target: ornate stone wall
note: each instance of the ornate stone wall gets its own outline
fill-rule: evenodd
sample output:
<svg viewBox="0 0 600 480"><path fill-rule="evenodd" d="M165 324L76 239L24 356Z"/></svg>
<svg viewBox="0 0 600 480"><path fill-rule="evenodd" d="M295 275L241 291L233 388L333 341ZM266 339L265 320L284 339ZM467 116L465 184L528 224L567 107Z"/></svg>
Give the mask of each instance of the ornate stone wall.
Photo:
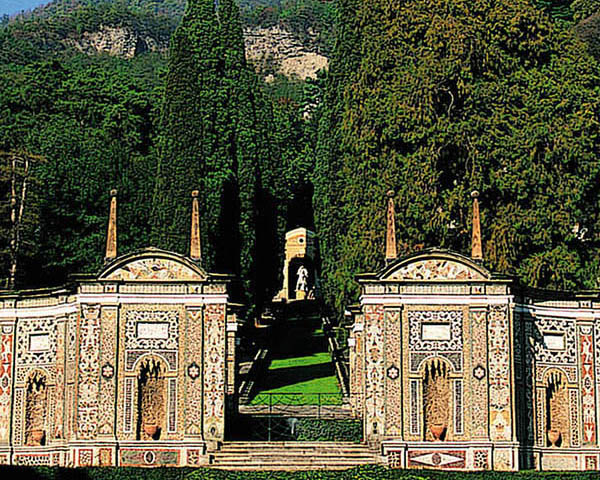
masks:
<svg viewBox="0 0 600 480"><path fill-rule="evenodd" d="M234 395L236 317L232 314L226 324L228 303L227 276L212 277L186 258L152 249L115 260L96 278L85 280L72 291L58 290L31 297L0 299L0 464L84 466L108 465L163 466L201 465L207 462L207 448L216 446L224 440L227 394Z"/></svg>

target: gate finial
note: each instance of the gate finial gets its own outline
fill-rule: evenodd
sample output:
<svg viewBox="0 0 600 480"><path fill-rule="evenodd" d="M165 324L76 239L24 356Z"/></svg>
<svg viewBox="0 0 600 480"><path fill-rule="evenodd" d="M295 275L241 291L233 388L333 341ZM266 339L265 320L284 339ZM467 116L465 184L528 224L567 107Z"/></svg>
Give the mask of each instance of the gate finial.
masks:
<svg viewBox="0 0 600 480"><path fill-rule="evenodd" d="M109 220L108 224L106 244L105 257L106 262L110 261L117 257L117 190L113 188L110 192L111 199L110 204Z"/></svg>
<svg viewBox="0 0 600 480"><path fill-rule="evenodd" d="M200 230L199 199L198 201L199 191L195 189L192 193L192 216L191 229L190 252L190 258L195 261L201 262L201 243Z"/></svg>
<svg viewBox="0 0 600 480"><path fill-rule="evenodd" d="M482 245L481 228L480 221L479 200L478 202L479 193L476 189L470 194L473 199L473 216L472 239L472 250L471 255L472 259L477 260L483 260L482 249Z"/></svg>
<svg viewBox="0 0 600 480"><path fill-rule="evenodd" d="M395 214L394 191L390 189L387 193L388 200L387 211L386 245L385 258L386 264L393 262L397 257L396 233L395 230Z"/></svg>

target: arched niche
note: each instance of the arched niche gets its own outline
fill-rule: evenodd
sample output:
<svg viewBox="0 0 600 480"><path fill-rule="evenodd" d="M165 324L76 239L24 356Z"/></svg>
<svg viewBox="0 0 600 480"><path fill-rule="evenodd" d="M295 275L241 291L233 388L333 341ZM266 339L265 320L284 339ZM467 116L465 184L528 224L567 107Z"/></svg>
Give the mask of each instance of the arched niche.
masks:
<svg viewBox="0 0 600 480"><path fill-rule="evenodd" d="M546 412L545 437L545 446L565 447L569 447L570 431L570 416L568 390L566 374L558 369L552 369L545 374L545 408Z"/></svg>
<svg viewBox="0 0 600 480"><path fill-rule="evenodd" d="M48 377L46 373L40 370L33 370L27 377L26 385L25 408L24 418L25 444L29 446L36 446L45 445L46 441L46 421L48 402Z"/></svg>
<svg viewBox="0 0 600 480"><path fill-rule="evenodd" d="M425 441L442 441L447 440L452 434L452 392L451 367L449 363L442 359L434 357L424 362L421 367L422 385L422 406L423 436Z"/></svg>
<svg viewBox="0 0 600 480"><path fill-rule="evenodd" d="M137 390L136 413L136 439L141 440L158 440L164 435L166 422L167 381L166 377L167 371L167 365L160 357L153 355L146 355L137 362L136 374Z"/></svg>

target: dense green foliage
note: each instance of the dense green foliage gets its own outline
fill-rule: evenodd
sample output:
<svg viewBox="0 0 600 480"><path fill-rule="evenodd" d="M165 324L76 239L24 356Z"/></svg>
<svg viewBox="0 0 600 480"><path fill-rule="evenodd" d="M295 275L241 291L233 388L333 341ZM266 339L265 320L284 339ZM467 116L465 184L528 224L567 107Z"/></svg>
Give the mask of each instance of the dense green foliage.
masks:
<svg viewBox="0 0 600 480"><path fill-rule="evenodd" d="M261 181L270 174L268 160L271 155L266 122L267 107L255 76L246 64L241 26L237 7L232 0L222 0L216 10L213 0L189 1L185 15L172 40L161 126L160 156L157 168L152 220L152 244L176 251L185 251L189 227L189 193L198 187L202 206L202 237L204 248L204 265L212 270L233 272L241 276L244 292L252 303L252 295L262 291L257 281L257 241L262 233L258 222L261 188L266 190Z"/></svg>
<svg viewBox="0 0 600 480"><path fill-rule="evenodd" d="M205 30L195 32L192 44L180 41L185 34L174 39L164 100L165 58L160 52L140 54L128 59L77 53L64 42L103 25L126 26L138 33L160 40L169 35L178 16L171 8L183 2L161 2L163 9L152 10L150 1L98 2L97 1L56 1L32 15L16 19L0 30L0 152L24 151L48 159L35 173L44 189L31 193L31 213L41 211L39 226L23 232L24 246L19 255L19 287L54 285L65 280L68 273L96 270L101 266L110 187L119 189L119 253L147 246L153 241L186 254L189 231L189 192L195 187L204 192L204 251L207 267L241 274L248 302L252 304L276 291L280 266L281 239L284 228L312 222L310 203L311 188L307 179L305 142L312 126L301 118L308 102L315 102L315 87L305 94L303 84L280 77L266 90L245 64L241 29L234 2L221 2L221 16L206 17ZM1 210L5 214L0 230L2 248L0 280L7 278L6 246L10 237L7 226L8 178L0 177ZM187 166L155 185L157 168L165 168L165 158ZM205 72L202 88L196 89L193 60L200 58ZM168 198L163 211L164 192L170 188L180 188L181 197ZM197 112L195 128L187 112ZM202 120L200 111L212 117L212 123ZM196 49L197 57L188 56L186 48ZM198 145L198 151L186 150L185 145ZM173 133L183 125L183 137ZM257 284L257 264L263 272ZM171 207L181 209L171 217ZM163 228L174 233L164 235ZM150 223L155 226L152 238ZM175 226L162 222L165 218Z"/></svg>
<svg viewBox="0 0 600 480"><path fill-rule="evenodd" d="M203 192L203 238L206 267L239 273L248 303L259 305L278 288L282 232L300 225L318 230L326 299L339 310L356 294L354 274L382 266L384 191L394 187L398 206L397 227L401 253L435 245L468 251L470 224L470 189L481 189L485 259L490 268L511 273L535 287L593 288L600 272L598 199L599 95L599 0L550 0L505 2L413 0L407 2L286 0L244 0L239 15L233 1L220 1L220 14L206 1L195 22L185 21L174 38L167 73L164 53L145 53L128 60L75 53L68 42L103 25L123 26L166 43L184 10L184 0L59 0L0 27L0 151L44 156L35 172L32 210L40 219L38 228L27 228L20 260L20 286L57 284L70 272L94 270L101 265L109 188L120 189L119 248L121 253L153 243L186 253L189 228L189 192L196 187ZM241 26L285 24L300 35L318 34L320 49L327 51L333 42L332 18L338 17L330 74L308 84L279 78L267 86L257 81L244 62ZM4 175L0 187L3 203L8 199ZM0 224L3 252L8 229ZM6 262L2 256L0 278L5 277Z"/></svg>
<svg viewBox="0 0 600 480"><path fill-rule="evenodd" d="M78 58L69 63L45 62L21 66L4 66L0 70L0 149L6 151L22 150L35 153L45 158L35 171L41 190L33 193L36 204L31 207L40 211L38 227L34 233L37 246L37 252L23 252L21 286L55 285L65 279L68 273L97 269L102 261L107 216L108 190L112 187L118 188L121 202L119 224L126 227L119 230L119 241L121 252L147 245L146 225L150 197L147 186L147 173L152 167L151 147L156 104L160 93L157 75L143 61L129 62L112 58Z"/></svg>
<svg viewBox="0 0 600 480"><path fill-rule="evenodd" d="M52 4L37 15L17 19L0 29L0 62L24 64L34 61L47 60L51 58L63 58L72 53L71 44L85 32L95 32L102 26L127 27L141 36L150 36L159 44L167 45L169 38L178 22L177 17L157 14L129 7L123 2L91 2L78 8L68 7L63 3Z"/></svg>
<svg viewBox="0 0 600 480"><path fill-rule="evenodd" d="M65 480L75 478L84 478L88 480L127 480L131 479L152 480L239 480L245 479L278 480L425 480L442 478L446 480L535 480L541 478L548 480L591 480L597 477L596 472L539 472L527 471L515 473L499 472L442 472L431 470L397 470L371 465L367 465L341 471L303 471L289 472L275 471L253 472L220 470L200 468L196 469L186 468L124 468L116 467L67 469L51 467L0 467L0 472L9 474L10 478L25 475L37 480Z"/></svg>
<svg viewBox="0 0 600 480"><path fill-rule="evenodd" d="M363 433L363 426L361 421L351 420L327 420L308 418L300 418L296 426L297 436L297 441L350 441L358 443L362 441Z"/></svg>
<svg viewBox="0 0 600 480"><path fill-rule="evenodd" d="M600 271L599 163L596 158L600 142L599 67L566 23L555 21L525 0L511 2L415 0L404 2L377 1L366 4L342 0L343 26L331 68L329 91L320 131L315 206L325 259L323 267L328 297L339 309L357 293L353 274L382 266L383 256L385 191L392 188L396 190L398 241L401 254L426 246L440 246L467 252L470 238L470 190L481 189L485 264L496 270L515 274L529 286L562 288L594 287Z"/></svg>

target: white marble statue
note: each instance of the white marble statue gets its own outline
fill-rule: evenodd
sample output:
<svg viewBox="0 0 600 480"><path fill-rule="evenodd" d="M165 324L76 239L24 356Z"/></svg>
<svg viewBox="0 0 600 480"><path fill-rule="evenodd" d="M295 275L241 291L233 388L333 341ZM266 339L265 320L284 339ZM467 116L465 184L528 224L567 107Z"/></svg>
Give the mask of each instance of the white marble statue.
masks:
<svg viewBox="0 0 600 480"><path fill-rule="evenodd" d="M296 287L296 291L302 291L306 292L308 288L308 284L307 282L309 273L305 266L301 265L297 272L297 278L298 276Z"/></svg>

